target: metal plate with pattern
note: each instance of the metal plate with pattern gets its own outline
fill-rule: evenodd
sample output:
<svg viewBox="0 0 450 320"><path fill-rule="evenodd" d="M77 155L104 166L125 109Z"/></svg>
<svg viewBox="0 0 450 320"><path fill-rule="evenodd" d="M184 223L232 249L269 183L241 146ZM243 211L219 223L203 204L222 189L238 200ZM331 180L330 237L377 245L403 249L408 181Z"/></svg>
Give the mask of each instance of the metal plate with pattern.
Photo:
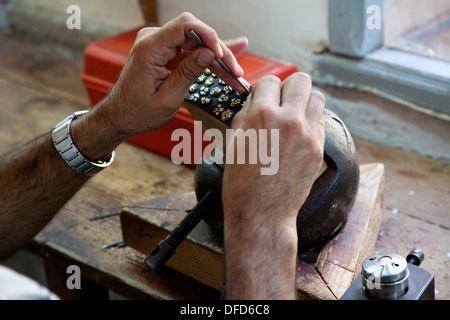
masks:
<svg viewBox="0 0 450 320"><path fill-rule="evenodd" d="M204 73L192 84L186 96L185 100L204 110L230 127L234 115L241 110L244 105L249 93L236 91L223 80L217 76L208 69L206 69Z"/></svg>

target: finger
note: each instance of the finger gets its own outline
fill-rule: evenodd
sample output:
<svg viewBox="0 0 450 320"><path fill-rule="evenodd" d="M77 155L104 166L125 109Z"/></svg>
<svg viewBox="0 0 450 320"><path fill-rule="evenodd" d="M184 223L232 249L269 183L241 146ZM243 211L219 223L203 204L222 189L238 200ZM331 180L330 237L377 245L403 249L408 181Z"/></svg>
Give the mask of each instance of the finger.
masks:
<svg viewBox="0 0 450 320"><path fill-rule="evenodd" d="M324 149L325 136L324 123L322 119L324 107L325 102L324 97L320 92L316 91L312 91L310 99L308 103L305 115L307 121L311 127L311 130L317 130L316 142L317 140L317 145L320 149L320 154L323 155Z"/></svg>
<svg viewBox="0 0 450 320"><path fill-rule="evenodd" d="M233 89L237 91L244 92L246 91L229 73L219 66L219 65L215 60L209 67L210 70L223 80L224 80L226 84L230 85ZM243 78L242 77L238 77L242 84L248 89L250 89L251 85Z"/></svg>
<svg viewBox="0 0 450 320"><path fill-rule="evenodd" d="M325 135L324 122L321 120L319 123L317 130L318 130L318 140L321 148L321 152L323 155L324 151Z"/></svg>
<svg viewBox="0 0 450 320"><path fill-rule="evenodd" d="M234 129L239 128L243 128L249 118L249 115L252 113L265 108L274 108L279 107L280 103L281 85L281 81L278 77L272 76L265 76L259 80L253 89L251 94L247 98L246 102L244 106L235 117L232 122L232 126Z"/></svg>
<svg viewBox="0 0 450 320"><path fill-rule="evenodd" d="M137 32L136 40L134 41L139 41L143 39L151 37L154 34L159 31L160 27L145 27L141 29L140 29L138 33Z"/></svg>
<svg viewBox="0 0 450 320"><path fill-rule="evenodd" d="M311 79L307 74L303 73L295 73L290 76L283 82L282 89L281 106L285 108L297 108L299 113L304 114L310 97L312 84Z"/></svg>
<svg viewBox="0 0 450 320"><path fill-rule="evenodd" d="M306 107L305 116L307 121L309 121L313 127L317 127L320 122L322 118L323 112L325 105L325 100L324 95L317 91L312 91L308 103Z"/></svg>
<svg viewBox="0 0 450 320"><path fill-rule="evenodd" d="M231 49L226 46L221 42L222 49L224 53L222 60L229 68L232 73L237 77L239 78L243 76L244 72L242 68L239 64L236 58Z"/></svg>
<svg viewBox="0 0 450 320"><path fill-rule="evenodd" d="M185 56L185 53L183 49L179 48L177 48L175 57L166 64L166 68L171 69L169 70L174 70L176 67L182 60Z"/></svg>
<svg viewBox="0 0 450 320"><path fill-rule="evenodd" d="M244 51L248 46L248 41L247 37L243 36L237 38L225 40L223 42L225 46L229 48L232 52L233 54L237 54Z"/></svg>
<svg viewBox="0 0 450 320"><path fill-rule="evenodd" d="M213 61L213 63L207 66L209 69L219 77L224 80L226 84L230 85L234 90L242 92L246 91L239 83L235 81L233 77L226 72L225 70L220 67L216 61ZM174 70L181 61L189 52L183 50L179 48L174 58L167 63L166 66L169 70ZM244 78L240 78L241 83L249 90L251 86Z"/></svg>
<svg viewBox="0 0 450 320"><path fill-rule="evenodd" d="M234 75L239 78L243 76L243 70L239 65L234 55L232 50L227 47L219 38L215 30L196 18L191 13L184 13L165 25L156 32L152 34L152 38L157 38L158 44L171 50L178 47L187 50L191 50L200 46L189 33L192 29L196 32L202 40L206 47L212 50L216 58L221 58ZM248 42L245 37L232 42L234 49L241 50L247 46ZM238 89L240 84L236 84L232 77L228 81L223 79L234 88L244 91L243 89ZM228 76L216 69L217 73L227 78ZM164 62L170 61L173 57Z"/></svg>
<svg viewBox="0 0 450 320"><path fill-rule="evenodd" d="M217 58L223 58L223 51L219 39L215 30L198 19L190 13L184 13L162 27L166 33L166 37L164 37L165 44L169 47L176 47L180 46L184 49L191 49L200 46L192 37L189 33L190 30L194 29L197 34L201 37L206 46L212 50Z"/></svg>
<svg viewBox="0 0 450 320"><path fill-rule="evenodd" d="M242 68L239 64L231 49L226 46L222 41L220 41L222 49L224 53L223 58L221 59L223 63L227 66L229 70L235 77L239 78L246 88L249 89L251 85L244 79L242 79L244 72ZM215 73L234 89L238 91L242 92L246 91L233 77L216 62L211 65L210 69ZM242 42L238 45L242 47L246 46L246 42Z"/></svg>
<svg viewBox="0 0 450 320"><path fill-rule="evenodd" d="M224 53L223 48L224 46L222 42L219 38L215 30L198 20L197 19L198 23L187 24L184 29L185 34L186 36L187 42L185 45L189 50L189 45L194 44L193 48L201 45L191 36L190 31L193 29L202 40L204 45L212 50L217 58L224 58Z"/></svg>
<svg viewBox="0 0 450 320"><path fill-rule="evenodd" d="M246 49L248 45L248 38L244 36L240 37L223 41L225 45L233 54L237 54L242 52ZM209 68L216 74L235 89L241 91L245 91L239 84L235 82L233 78L216 63L213 63ZM179 48L176 57L170 61L167 65L169 68L174 69L179 62L180 62L184 55L190 53L186 50ZM247 88L250 88L250 84L244 79L240 80L245 84ZM236 88L233 87L236 86Z"/></svg>
<svg viewBox="0 0 450 320"><path fill-rule="evenodd" d="M192 37L189 32L192 28L197 32L207 47L212 50L217 58L223 58L223 53L222 44L215 31L210 27L196 18L191 13L184 13L166 24L160 28L144 28L138 33L137 40L144 46L151 48L158 47L160 52L164 52L168 50L173 50L177 48L192 50L200 46ZM170 60L169 58L165 63Z"/></svg>
<svg viewBox="0 0 450 320"><path fill-rule="evenodd" d="M321 120L323 114L325 102L325 98L324 98L323 94L317 91L312 91L306 108L305 115L307 120L315 124L318 124Z"/></svg>
<svg viewBox="0 0 450 320"><path fill-rule="evenodd" d="M252 109L259 108L271 108L280 106L281 92L281 81L278 77L274 76L265 76L258 81L254 88L252 92Z"/></svg>
<svg viewBox="0 0 450 320"><path fill-rule="evenodd" d="M173 71L162 83L158 90L164 100L170 103L175 103L180 104L189 88L204 71L206 67L214 60L214 54L210 49L201 47L194 50L181 60Z"/></svg>
<svg viewBox="0 0 450 320"><path fill-rule="evenodd" d="M234 54L238 54L246 49L248 45L248 41L247 37L243 36L238 38L226 40L222 42L228 50L231 51L233 59L231 65L239 64L234 55ZM216 63L211 66L211 70L224 80L228 84L235 90L242 92L246 91L240 84L236 82L232 76L231 76ZM246 80L242 78L243 74L242 67L239 66L239 70L235 70L233 74L237 76L247 89L250 89L250 84ZM230 61L225 58L224 64L230 65ZM225 52L229 53L226 49Z"/></svg>

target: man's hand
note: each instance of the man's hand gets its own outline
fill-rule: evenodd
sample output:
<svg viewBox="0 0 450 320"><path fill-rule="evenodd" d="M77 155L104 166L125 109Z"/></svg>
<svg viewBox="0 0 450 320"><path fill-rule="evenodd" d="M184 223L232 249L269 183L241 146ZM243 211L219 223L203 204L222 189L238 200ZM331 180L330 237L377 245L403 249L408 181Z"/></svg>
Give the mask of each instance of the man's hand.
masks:
<svg viewBox="0 0 450 320"><path fill-rule="evenodd" d="M234 299L282 299L295 298L295 271L297 251L297 240L296 219L298 212L308 195L322 163L324 143L324 126L321 120L324 107L324 98L322 94L311 90L311 81L308 75L297 72L282 83L278 78L272 76L261 79L254 88L244 107L233 120L233 128L251 129L279 129L279 169L277 174L264 176L259 172L262 165L248 164L226 164L223 179L223 201L225 218L224 223L226 286L227 297Z"/></svg>
<svg viewBox="0 0 450 320"><path fill-rule="evenodd" d="M105 161L119 144L134 135L159 128L166 124L177 111L189 87L208 66L220 76L220 71L214 65L214 57L222 58L238 78L243 74L231 50L240 51L248 45L245 37L230 42L230 49L219 39L215 31L190 14L183 14L161 28L147 28L139 32L137 39L117 83L109 95L87 114L75 120L71 126L72 139L78 150L90 161ZM48 133L0 157L0 258L12 252L34 237L52 218L61 207L89 180L89 176L80 175L67 165L53 146L50 133ZM194 29L203 39L208 48L201 48L189 35L189 29Z"/></svg>
<svg viewBox="0 0 450 320"><path fill-rule="evenodd" d="M245 37L238 38L227 42L228 46L219 39L215 31L189 13L185 13L160 28L145 28L139 31L137 38L126 63L116 84L108 96L95 107L86 117L75 122L72 130L75 143L79 145L79 149L90 161L106 159L116 146L132 136L161 128L176 114L181 105L190 86L203 72L208 67L221 77L227 78L214 60L220 57L237 77L242 77L243 73L233 54L245 49L248 43ZM191 29L195 30L203 40L207 48L202 47L188 34ZM94 146L79 135L90 135L93 139L101 142L102 147ZM239 88L237 84L229 83Z"/></svg>
<svg viewBox="0 0 450 320"><path fill-rule="evenodd" d="M160 28L144 28L139 33L126 65L111 95L111 116L121 129L130 136L143 132L155 130L165 125L177 112L191 84L201 75L203 71L213 63L215 58L222 58L236 76L243 77L243 72L232 52L218 37L214 30L187 12ZM188 34L191 29L195 30L202 38L208 48L199 47L198 43ZM246 38L241 38L233 43L233 49L244 49L247 44ZM216 68L214 72L221 74L220 70Z"/></svg>

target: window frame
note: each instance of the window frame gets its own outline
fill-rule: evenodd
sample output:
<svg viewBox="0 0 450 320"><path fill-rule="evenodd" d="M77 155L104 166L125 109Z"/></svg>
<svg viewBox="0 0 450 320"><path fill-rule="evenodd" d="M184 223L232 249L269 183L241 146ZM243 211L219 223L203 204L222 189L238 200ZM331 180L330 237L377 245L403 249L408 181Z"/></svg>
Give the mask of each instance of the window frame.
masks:
<svg viewBox="0 0 450 320"><path fill-rule="evenodd" d="M413 106L425 112L450 120L450 62L403 51L389 48L383 46L383 16L384 0L329 0L329 25L330 47L329 52L315 55L315 59L318 69L313 79L317 84L338 86L348 88L356 88L373 92L392 100ZM381 27L377 29L369 29L366 24L372 13L366 9L374 5L381 9Z"/></svg>

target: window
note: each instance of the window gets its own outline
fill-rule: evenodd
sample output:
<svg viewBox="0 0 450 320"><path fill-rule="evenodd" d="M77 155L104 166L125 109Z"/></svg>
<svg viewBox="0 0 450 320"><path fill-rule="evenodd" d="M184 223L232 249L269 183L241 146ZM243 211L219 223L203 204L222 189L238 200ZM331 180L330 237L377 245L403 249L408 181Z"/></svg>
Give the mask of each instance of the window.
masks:
<svg viewBox="0 0 450 320"><path fill-rule="evenodd" d="M9 0L0 0L0 30L2 30L7 29L8 25L7 17L6 12L6 5Z"/></svg>
<svg viewBox="0 0 450 320"><path fill-rule="evenodd" d="M385 0L385 32L384 45L388 47L445 60L450 61L450 1L446 0Z"/></svg>
<svg viewBox="0 0 450 320"><path fill-rule="evenodd" d="M450 59L446 62L445 57L449 54L450 4L445 0L329 0L329 24L330 52L316 55L318 71L313 80L317 83L371 91L390 99L414 106L425 112L430 112L444 119L450 120Z"/></svg>

